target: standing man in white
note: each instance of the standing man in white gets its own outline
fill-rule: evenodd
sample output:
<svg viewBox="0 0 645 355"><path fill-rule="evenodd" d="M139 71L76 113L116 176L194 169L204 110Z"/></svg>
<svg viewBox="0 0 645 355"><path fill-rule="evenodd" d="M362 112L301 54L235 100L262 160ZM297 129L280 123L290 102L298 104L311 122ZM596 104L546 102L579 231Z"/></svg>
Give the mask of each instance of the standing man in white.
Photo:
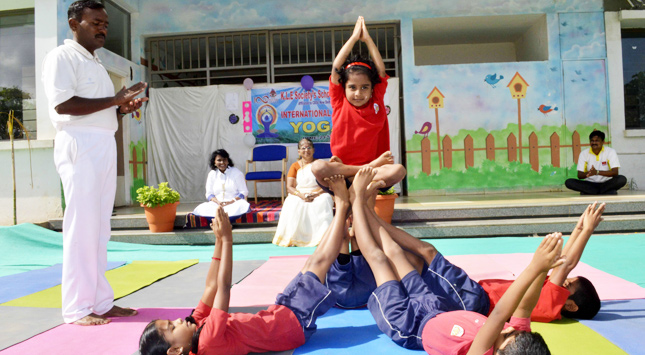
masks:
<svg viewBox="0 0 645 355"><path fill-rule="evenodd" d="M134 98L147 88L147 83L140 82L128 89L124 87L116 95L109 76L95 52L105 44L108 26L108 15L102 3L91 0L73 2L68 9L68 22L73 34L73 40L66 39L63 44L47 54L43 63L42 79L48 101L50 117L57 131L55 139L54 160L63 185L66 205L63 222L63 252L62 311L65 322L83 325L98 325L110 323L108 317L123 317L137 314L136 310L115 306L113 291L105 276L107 261L107 246L111 232L110 220L116 192L116 144L114 136L121 116L137 110L147 98Z"/></svg>

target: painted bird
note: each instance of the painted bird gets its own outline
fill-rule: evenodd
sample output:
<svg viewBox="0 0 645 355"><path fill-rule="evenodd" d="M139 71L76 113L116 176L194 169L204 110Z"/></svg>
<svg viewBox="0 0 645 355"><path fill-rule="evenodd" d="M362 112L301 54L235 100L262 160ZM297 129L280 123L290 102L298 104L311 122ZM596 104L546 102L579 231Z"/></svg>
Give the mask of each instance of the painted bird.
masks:
<svg viewBox="0 0 645 355"><path fill-rule="evenodd" d="M494 88L495 88L495 84L497 84L500 80L504 78L503 74L498 77L497 76L496 72L495 74L491 74L487 75L484 81L490 85Z"/></svg>
<svg viewBox="0 0 645 355"><path fill-rule="evenodd" d="M558 107L554 106L547 106L542 104L538 107L538 111L539 111L545 115L545 116L549 113L553 111L557 111L558 109Z"/></svg>
<svg viewBox="0 0 645 355"><path fill-rule="evenodd" d="M422 127L419 131L415 131L415 134L423 134L426 139L432 127L432 123L428 122L425 122Z"/></svg>

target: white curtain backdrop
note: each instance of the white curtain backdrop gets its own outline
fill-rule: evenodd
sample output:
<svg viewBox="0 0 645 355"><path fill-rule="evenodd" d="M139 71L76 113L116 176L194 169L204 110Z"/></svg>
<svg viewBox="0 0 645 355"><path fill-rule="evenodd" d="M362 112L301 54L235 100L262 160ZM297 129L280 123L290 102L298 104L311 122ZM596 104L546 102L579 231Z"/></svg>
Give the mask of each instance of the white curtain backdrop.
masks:
<svg viewBox="0 0 645 355"><path fill-rule="evenodd" d="M148 153L148 184L153 185L166 181L181 194L181 203L205 202L205 183L209 171L208 158L215 149L227 149L236 167L245 173L245 161L251 157L252 147L247 147L244 142L242 103L249 100L251 92L246 90L242 85L220 85L216 86L150 89L150 99L145 116ZM396 162L400 162L399 78L390 78L384 102L391 107L389 119L391 146ZM280 183L259 183L258 188L258 197L280 197ZM286 144L289 149L289 159L287 168L298 159L296 144ZM254 88L267 87L279 88L299 86L299 83L281 83L279 84L256 84ZM234 110L228 110L226 100L228 92L237 95L237 104ZM280 170L280 163L258 163L258 168L269 170ZM228 117L235 113L240 119L238 123L231 124ZM248 183L250 198L255 194L253 183ZM316 85L328 85L328 82L317 82Z"/></svg>

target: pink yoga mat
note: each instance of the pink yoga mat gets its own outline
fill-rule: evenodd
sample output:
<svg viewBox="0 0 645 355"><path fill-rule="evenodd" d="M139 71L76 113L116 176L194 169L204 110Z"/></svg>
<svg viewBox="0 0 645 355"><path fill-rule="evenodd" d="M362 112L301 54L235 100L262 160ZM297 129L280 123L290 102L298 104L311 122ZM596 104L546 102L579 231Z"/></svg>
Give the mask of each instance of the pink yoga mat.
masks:
<svg viewBox="0 0 645 355"><path fill-rule="evenodd" d="M272 257L240 282L232 287L231 294L230 307L268 306L275 304L276 295L282 291L304 266L305 262L309 256L286 256Z"/></svg>
<svg viewBox="0 0 645 355"><path fill-rule="evenodd" d="M154 319L172 319L183 318L189 315L192 309L188 308L140 308L137 316L125 318L113 318L109 324L100 326L81 326L66 324L59 326L0 352L3 355L46 354L57 354L80 353L99 355L131 355L137 351L140 335L147 324Z"/></svg>
<svg viewBox="0 0 645 355"><path fill-rule="evenodd" d="M495 254L473 255L463 255L447 256L446 258L466 271L472 279L476 280L487 279L515 279L529 263L533 255L530 253L518 253L514 254ZM583 276L589 279L595 286L601 300L639 299L645 297L645 289L636 284L597 269L579 261L577 267L570 273L570 277Z"/></svg>

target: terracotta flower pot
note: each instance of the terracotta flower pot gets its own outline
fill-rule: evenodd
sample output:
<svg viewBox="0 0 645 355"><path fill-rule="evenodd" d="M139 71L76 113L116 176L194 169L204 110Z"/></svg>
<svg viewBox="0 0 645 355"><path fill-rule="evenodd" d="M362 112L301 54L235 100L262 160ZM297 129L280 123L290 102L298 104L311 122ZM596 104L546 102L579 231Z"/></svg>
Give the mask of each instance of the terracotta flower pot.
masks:
<svg viewBox="0 0 645 355"><path fill-rule="evenodd" d="M165 232L171 232L174 228L174 223L176 216L176 212L177 206L179 202L174 203L170 203L162 206L152 207L141 206L144 207L147 222L148 222L150 231L154 233Z"/></svg>
<svg viewBox="0 0 645 355"><path fill-rule="evenodd" d="M387 223L391 223L392 219L393 212L394 210L395 200L398 196L398 194L393 194L389 195L376 195L375 210L376 214Z"/></svg>

